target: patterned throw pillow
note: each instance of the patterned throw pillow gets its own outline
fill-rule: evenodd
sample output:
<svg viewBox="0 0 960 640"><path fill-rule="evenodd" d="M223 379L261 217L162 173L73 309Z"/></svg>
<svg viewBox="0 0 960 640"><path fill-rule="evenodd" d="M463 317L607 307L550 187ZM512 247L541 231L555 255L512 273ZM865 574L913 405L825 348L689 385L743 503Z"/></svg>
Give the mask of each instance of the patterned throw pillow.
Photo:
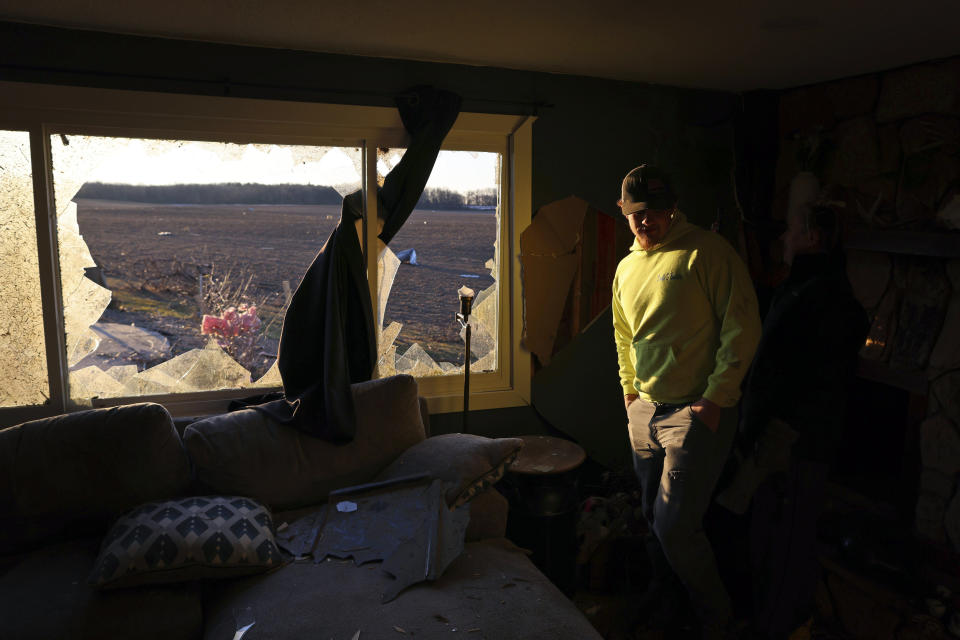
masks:
<svg viewBox="0 0 960 640"><path fill-rule="evenodd" d="M89 581L102 588L110 588L238 576L266 571L281 565L282 559L275 542L271 515L264 506L249 498L234 496L200 496L143 504L118 519L105 538Z"/></svg>

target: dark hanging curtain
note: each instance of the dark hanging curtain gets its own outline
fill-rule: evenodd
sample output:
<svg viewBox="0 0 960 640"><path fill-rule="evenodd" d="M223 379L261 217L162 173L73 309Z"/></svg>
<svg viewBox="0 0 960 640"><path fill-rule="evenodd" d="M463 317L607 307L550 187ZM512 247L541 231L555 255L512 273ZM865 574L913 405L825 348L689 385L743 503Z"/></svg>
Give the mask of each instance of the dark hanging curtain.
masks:
<svg viewBox="0 0 960 640"><path fill-rule="evenodd" d="M356 430L350 384L371 379L376 361L376 329L366 276L366 264L355 226L363 211L363 194L358 190L343 199L340 221L311 264L292 298L284 319L278 354L278 367L283 381L284 398L255 407L277 420L325 440L343 443L352 440ZM410 137L409 145L400 162L390 171L377 191L379 216L383 223L379 237L386 245L406 221L419 199L432 170L443 140L457 118L461 103L459 95L426 87L418 87L397 97L396 102L403 124Z"/></svg>

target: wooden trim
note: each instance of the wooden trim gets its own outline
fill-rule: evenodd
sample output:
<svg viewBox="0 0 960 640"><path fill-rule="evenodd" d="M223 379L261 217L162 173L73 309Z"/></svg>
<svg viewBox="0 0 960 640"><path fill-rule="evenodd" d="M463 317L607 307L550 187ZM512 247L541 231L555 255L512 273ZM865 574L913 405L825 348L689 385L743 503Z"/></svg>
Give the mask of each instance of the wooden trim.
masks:
<svg viewBox="0 0 960 640"><path fill-rule="evenodd" d="M373 144L369 140L364 142L363 153L363 194L364 210L362 227L363 235L361 243L365 259L367 281L375 330L379 329L378 316L379 294L378 280L379 276L378 269L379 249L382 244L378 237L379 231L379 218L377 192L377 145ZM376 363L374 363L373 376L377 375ZM378 350L379 348L378 335L375 338ZM353 232L353 228L348 231Z"/></svg>
<svg viewBox="0 0 960 640"><path fill-rule="evenodd" d="M380 146L402 146L407 138L397 110L392 108L244 98L205 96L12 82L0 82L0 123L45 123L55 132L62 128L104 127L123 131L127 137L133 129L165 136L186 132L218 140L231 133L239 138L227 141L247 141L269 135L280 135L286 139L340 141L374 140ZM448 136L451 148L465 145L472 147L478 139L509 135L523 120L523 116L473 113L461 113Z"/></svg>
<svg viewBox="0 0 960 640"><path fill-rule="evenodd" d="M533 215L532 188L533 180L532 162L533 154L533 127L536 117L532 116L526 118L510 136L511 194L513 220L510 226L512 255L511 265L513 286L511 307L513 372L513 387L525 404L531 403L532 356L523 343L524 317L522 272L520 258L520 234L530 225Z"/></svg>
<svg viewBox="0 0 960 640"><path fill-rule="evenodd" d="M529 405L529 400L514 390L501 390L474 393L470 393L470 411L494 409ZM461 412L463 408L462 375L455 378L460 380L460 393L453 395L435 395L425 396L430 414L435 414L455 412ZM471 384L474 379L471 375Z"/></svg>
<svg viewBox="0 0 960 640"><path fill-rule="evenodd" d="M59 256L58 234L49 136L43 126L35 126L30 129L30 141L34 191L35 218L40 277L40 290L45 340L49 391L48 407L55 413L66 411L67 383L68 369Z"/></svg>

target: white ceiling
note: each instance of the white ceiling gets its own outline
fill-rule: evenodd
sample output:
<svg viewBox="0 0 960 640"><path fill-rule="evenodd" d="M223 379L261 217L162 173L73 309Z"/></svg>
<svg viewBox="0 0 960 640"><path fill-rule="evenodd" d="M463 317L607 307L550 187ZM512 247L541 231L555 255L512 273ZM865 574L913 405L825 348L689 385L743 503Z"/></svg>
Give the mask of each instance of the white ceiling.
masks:
<svg viewBox="0 0 960 640"><path fill-rule="evenodd" d="M669 1L565 0L444 0L161 0L0 0L0 19L105 31L280 48L492 66L734 91L796 86L960 54L960 0L741 0L737 3L708 0Z"/></svg>

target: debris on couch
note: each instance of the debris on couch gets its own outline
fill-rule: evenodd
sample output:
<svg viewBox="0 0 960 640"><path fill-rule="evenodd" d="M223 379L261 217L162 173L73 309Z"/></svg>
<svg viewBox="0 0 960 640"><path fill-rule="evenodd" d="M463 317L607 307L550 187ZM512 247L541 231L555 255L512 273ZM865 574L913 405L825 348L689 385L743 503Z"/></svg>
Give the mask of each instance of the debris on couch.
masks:
<svg viewBox="0 0 960 640"><path fill-rule="evenodd" d="M325 508L313 511L293 521L277 538L280 545L297 559L311 557L316 564L330 557L345 559L352 558L357 566L378 561L383 561L382 569L396 579L382 596L382 603L391 602L405 588L421 581L438 579L450 563L462 552L469 515L469 507L447 508L444 482L424 473L385 481L349 487L331 492Z"/></svg>
<svg viewBox="0 0 960 640"><path fill-rule="evenodd" d="M491 490L518 445L509 439L425 437L416 384L408 375L354 384L359 422L355 440L339 446L267 420L262 413L247 408L192 423L181 437L169 413L160 405L148 403L77 412L16 425L0 431L0 521L19 524L0 528L0 635L21 638L127 637L146 638L232 638L246 626L243 638L358 638L387 638L403 631L418 638L448 638L454 630L507 640L532 636L575 640L600 639L587 620L533 564L505 540L506 500ZM372 511L361 483L388 479L380 474L396 472L395 481L426 472L451 484L435 485L424 475L419 500L380 510L386 530L404 519L414 534L422 532L413 509L435 504L432 548L391 546L395 579L374 562L356 568L354 560L315 562L309 554L265 572L234 575L219 562L203 579L105 589L87 582L116 517L148 502L167 501L170 496L245 496L269 506L272 517L256 520L263 528L277 522L274 540L287 550L302 530L307 554L322 531L328 509L346 519ZM467 537L461 528L465 520L465 502L484 533ZM166 542L142 547L144 560L171 553ZM389 603L380 601L408 583L428 578ZM230 524L230 535L252 541L249 526ZM228 553L225 535L210 546L219 556ZM156 572L158 581L170 577L164 567ZM134 546L144 530L129 534ZM430 580L430 558L438 579ZM352 488L327 499L334 490Z"/></svg>

